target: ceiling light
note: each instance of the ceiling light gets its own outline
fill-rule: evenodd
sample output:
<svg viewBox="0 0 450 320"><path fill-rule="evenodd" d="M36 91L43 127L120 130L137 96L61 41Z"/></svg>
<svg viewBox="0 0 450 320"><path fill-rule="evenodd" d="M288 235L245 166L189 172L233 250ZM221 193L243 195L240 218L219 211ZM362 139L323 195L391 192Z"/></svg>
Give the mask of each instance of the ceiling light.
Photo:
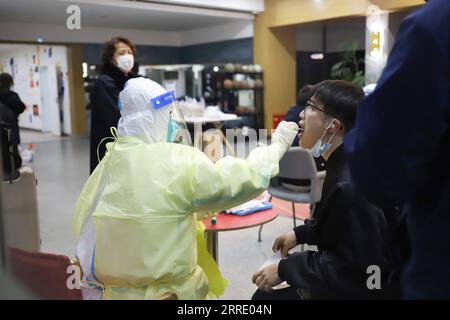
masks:
<svg viewBox="0 0 450 320"><path fill-rule="evenodd" d="M314 53L310 55L310 58L313 60L323 60L324 58L324 54L322 53Z"/></svg>

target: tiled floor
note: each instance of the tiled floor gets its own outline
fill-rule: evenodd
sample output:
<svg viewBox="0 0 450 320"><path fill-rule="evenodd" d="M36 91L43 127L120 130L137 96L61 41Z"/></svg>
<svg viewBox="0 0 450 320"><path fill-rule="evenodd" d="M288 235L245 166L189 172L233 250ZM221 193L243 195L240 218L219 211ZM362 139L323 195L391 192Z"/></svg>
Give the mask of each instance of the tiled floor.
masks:
<svg viewBox="0 0 450 320"><path fill-rule="evenodd" d="M85 138L59 138L49 135L30 131L22 132L22 144L35 143L35 151L34 162L30 165L34 168L38 182L38 196L42 244L42 251L63 254L73 257L75 250L75 240L72 234L71 227L72 212L77 198L89 174L89 140ZM264 226L262 236L263 242L257 242L257 228L219 233L219 265L229 284L223 299L250 299L256 287L251 283L251 276L268 257L272 254L271 249L275 237L291 230L293 225L292 218L281 216Z"/></svg>

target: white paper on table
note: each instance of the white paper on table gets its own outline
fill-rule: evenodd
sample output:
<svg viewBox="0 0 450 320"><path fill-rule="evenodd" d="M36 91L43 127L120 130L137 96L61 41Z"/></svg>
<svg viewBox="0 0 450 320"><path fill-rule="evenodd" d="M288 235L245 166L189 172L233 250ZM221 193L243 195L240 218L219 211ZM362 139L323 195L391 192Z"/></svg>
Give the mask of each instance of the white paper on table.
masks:
<svg viewBox="0 0 450 320"><path fill-rule="evenodd" d="M282 259L281 256L281 250L279 250L275 252L274 255L267 259L259 269L260 270L265 267L269 265L277 263ZM288 285L286 281L285 281L271 288L274 290L278 290L286 288L290 286L291 285Z"/></svg>

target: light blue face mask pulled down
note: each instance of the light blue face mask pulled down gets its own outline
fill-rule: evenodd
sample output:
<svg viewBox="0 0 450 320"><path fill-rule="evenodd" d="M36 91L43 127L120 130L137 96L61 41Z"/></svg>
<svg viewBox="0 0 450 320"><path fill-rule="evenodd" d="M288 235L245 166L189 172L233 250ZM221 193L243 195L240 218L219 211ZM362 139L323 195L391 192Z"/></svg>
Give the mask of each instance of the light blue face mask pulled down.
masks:
<svg viewBox="0 0 450 320"><path fill-rule="evenodd" d="M190 134L187 128L182 112L177 103L175 91L171 91L150 100L154 109L166 108L170 108L170 114L168 122L167 131L166 141L168 142L181 144L188 145L192 145Z"/></svg>
<svg viewBox="0 0 450 320"><path fill-rule="evenodd" d="M179 123L172 118L172 113L171 115L168 123L167 142L175 142L175 141L177 137L178 133L182 128Z"/></svg>
<svg viewBox="0 0 450 320"><path fill-rule="evenodd" d="M166 93L155 98L151 99L151 104L154 109L158 109L172 105L176 102L176 96L174 91L170 91ZM168 124L167 138L166 141L169 142L175 142L177 134L182 127L173 117L173 112L171 112Z"/></svg>
<svg viewBox="0 0 450 320"><path fill-rule="evenodd" d="M334 132L328 141L329 142L323 143L323 141L322 141L327 131L332 125L334 123L334 119L326 128L323 133L321 137L319 139L314 145L311 149L310 151L313 156L313 157L318 158L322 156L330 149L332 145L331 142L334 137L336 133Z"/></svg>

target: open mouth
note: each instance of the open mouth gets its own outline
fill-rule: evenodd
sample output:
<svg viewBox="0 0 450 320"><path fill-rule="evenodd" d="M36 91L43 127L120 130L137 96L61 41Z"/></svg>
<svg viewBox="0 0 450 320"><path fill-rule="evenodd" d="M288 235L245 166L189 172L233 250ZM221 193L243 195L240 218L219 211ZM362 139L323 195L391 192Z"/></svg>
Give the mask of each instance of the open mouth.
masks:
<svg viewBox="0 0 450 320"><path fill-rule="evenodd" d="M301 122L299 122L299 129L298 133L299 131L298 137L300 138L304 132L304 130L303 123Z"/></svg>

